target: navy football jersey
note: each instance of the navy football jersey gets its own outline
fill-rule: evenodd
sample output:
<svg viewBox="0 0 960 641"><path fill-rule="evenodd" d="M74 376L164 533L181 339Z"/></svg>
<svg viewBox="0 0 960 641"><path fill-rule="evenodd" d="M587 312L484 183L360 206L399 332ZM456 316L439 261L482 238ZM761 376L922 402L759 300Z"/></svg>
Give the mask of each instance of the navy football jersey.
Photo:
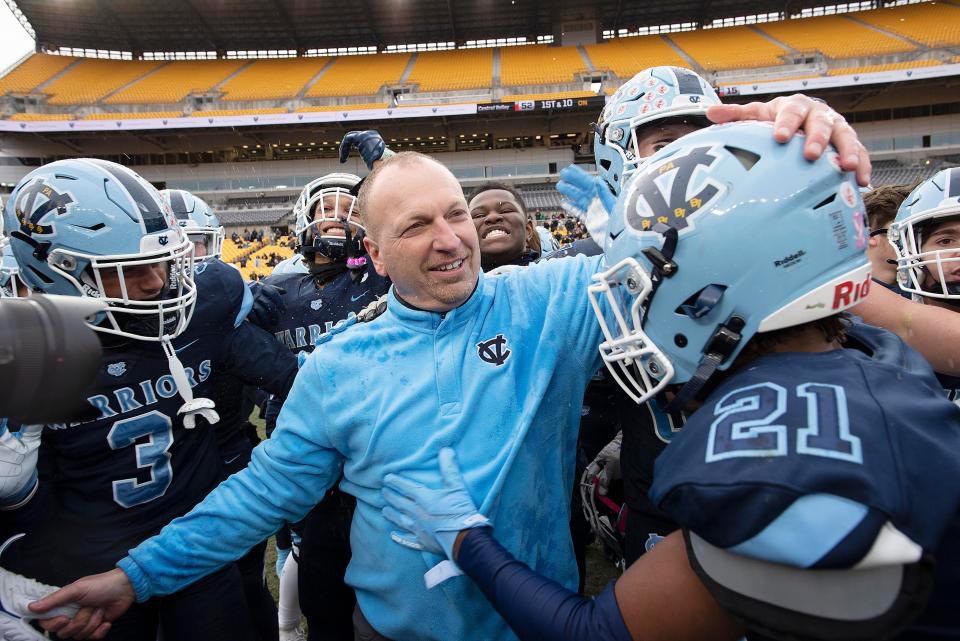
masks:
<svg viewBox="0 0 960 641"><path fill-rule="evenodd" d="M84 575L107 571L131 548L195 505L219 482L221 465L214 429L201 417L194 429L186 429L178 412L182 403L160 343L106 337L102 368L88 393L89 402L101 413L98 419L80 423L47 425L43 433L38 469L47 504L43 521L27 533L26 574L49 583L63 584ZM271 334L242 321L248 291L238 271L219 262L206 262L197 267L198 300L189 327L172 342L196 397L214 398L215 368L232 373L253 384L285 395L296 373L296 362L287 349L279 349Z"/></svg>
<svg viewBox="0 0 960 641"><path fill-rule="evenodd" d="M944 397L928 363L895 336L871 326L856 324L850 330L848 348L821 353L768 353L735 373L715 389L657 461L651 498L679 523L715 546L773 562L812 568L849 568L860 560L887 521L937 558L938 566L937 587L927 611L916 624L932 630L924 621L938 622L942 632L960 633L957 617L957 537L953 531L960 499L960 409ZM818 536L791 537L781 528L784 513L796 520L804 509L823 509L817 501L798 501L799 497L833 495L856 513L856 518L821 519L811 513L805 522L818 524ZM912 630L903 638L917 638Z"/></svg>
<svg viewBox="0 0 960 641"><path fill-rule="evenodd" d="M273 333L277 340L295 353L312 351L317 340L329 331L338 323L354 316L371 302L386 293L390 286L390 280L379 276L370 265L357 281L348 271L338 275L321 287L317 287L315 275L299 273L274 274L262 282L284 289L284 310L275 326L266 328ZM267 403L265 417L267 433L271 434L282 403L272 397Z"/></svg>
<svg viewBox="0 0 960 641"><path fill-rule="evenodd" d="M293 273L272 275L261 282L284 289L284 311L275 326L267 329L273 333L277 339L293 352L312 351L317 340L339 322L355 315L371 302L388 291L390 285L389 280L378 275L369 265L362 276L356 281L348 271L333 278L322 287L317 287L315 278L312 274Z"/></svg>

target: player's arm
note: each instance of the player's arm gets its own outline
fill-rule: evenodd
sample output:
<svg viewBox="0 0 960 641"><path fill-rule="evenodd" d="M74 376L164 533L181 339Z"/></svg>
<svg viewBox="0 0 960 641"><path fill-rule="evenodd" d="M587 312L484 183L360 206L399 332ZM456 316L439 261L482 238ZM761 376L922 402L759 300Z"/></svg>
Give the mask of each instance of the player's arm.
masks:
<svg viewBox="0 0 960 641"><path fill-rule="evenodd" d="M222 370L237 377L248 384L283 398L287 396L297 372L297 359L289 349L278 341L273 335L250 322L242 322L225 337L224 355L219 365Z"/></svg>
<svg viewBox="0 0 960 641"><path fill-rule="evenodd" d="M477 583L479 588L522 640L583 641L671 640L739 639L745 631L725 614L696 576L687 561L683 540L679 534L669 536L636 562L618 582L593 599L587 599L538 574L514 557L494 539L486 518L479 514L460 475L453 450L444 448L439 455L443 488L434 490L395 474L385 476L383 515L405 531L392 534L395 541L407 547L418 547L446 555Z"/></svg>
<svg viewBox="0 0 960 641"><path fill-rule="evenodd" d="M883 287L873 286L866 298L851 310L869 324L891 331L926 358L936 371L946 375L960 376L960 323L955 311L913 302Z"/></svg>
<svg viewBox="0 0 960 641"><path fill-rule="evenodd" d="M88 620L58 618L45 621L42 625L64 637L82 632L94 611L100 610L103 621L92 638L102 638L110 621L121 615L132 602L131 593L138 602L178 591L245 554L251 547L269 537L284 523L299 521L336 481L341 471L341 457L325 439L325 432L321 429L323 400L316 359L310 359L293 387L278 421L278 428L272 438L255 447L250 465L222 483L186 515L171 522L157 535L140 544L118 563L120 569L81 579L32 605L30 609L41 615L50 608L68 603L78 603Z"/></svg>

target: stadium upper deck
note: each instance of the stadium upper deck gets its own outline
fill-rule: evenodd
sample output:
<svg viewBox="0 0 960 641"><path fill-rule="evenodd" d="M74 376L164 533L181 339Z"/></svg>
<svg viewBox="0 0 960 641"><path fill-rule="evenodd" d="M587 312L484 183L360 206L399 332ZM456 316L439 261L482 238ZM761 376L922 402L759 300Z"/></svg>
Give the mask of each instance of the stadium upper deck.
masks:
<svg viewBox="0 0 960 641"><path fill-rule="evenodd" d="M823 79L888 70L921 68L955 63L960 52L960 6L931 2L836 15L611 39L597 44L559 46L535 45L340 56L314 56L277 59L161 60L106 60L34 53L0 79L0 104L3 116L12 120L81 120L275 114L387 108L404 100L413 105L495 102L602 94L651 63L689 66L708 76L717 86L738 82L746 70L751 82L792 79Z"/></svg>

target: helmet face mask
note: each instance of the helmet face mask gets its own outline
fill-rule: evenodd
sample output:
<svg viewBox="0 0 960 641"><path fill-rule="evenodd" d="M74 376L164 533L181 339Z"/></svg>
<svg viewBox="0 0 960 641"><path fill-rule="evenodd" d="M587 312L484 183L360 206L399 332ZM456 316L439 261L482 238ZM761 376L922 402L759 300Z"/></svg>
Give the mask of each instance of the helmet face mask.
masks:
<svg viewBox="0 0 960 641"><path fill-rule="evenodd" d="M868 242L863 205L852 176L840 171L837 156L831 149L817 162L802 159L802 135L781 146L774 141L769 124L737 123L695 131L663 148L627 180L610 217L604 248L608 269L596 275L588 293L605 338L599 349L611 374L633 401L644 402L674 383L699 390L714 371L728 369L753 335L798 325L834 315L858 303L870 291L869 264L864 253Z"/></svg>
<svg viewBox="0 0 960 641"><path fill-rule="evenodd" d="M190 322L197 294L193 276L193 246L156 189L135 173L115 163L86 159L58 161L34 170L18 184L4 210L5 226L11 235L10 243L25 285L38 292L99 298L107 304L107 310L96 316L90 326L96 331L144 341L161 341L181 334ZM131 271L146 268L155 269L163 265L167 280L157 296L145 301L130 286Z"/></svg>
<svg viewBox="0 0 960 641"><path fill-rule="evenodd" d="M914 189L901 204L895 220L889 227L888 238L897 255L897 283L901 290L911 293L915 299L933 299L952 304L960 303L960 171L955 167L940 172Z"/></svg>
<svg viewBox="0 0 960 641"><path fill-rule="evenodd" d="M348 174L331 174L312 181L303 191L295 206L296 222L295 232L298 240L298 250L309 266L317 264L315 257L319 256L329 263L342 263L354 258L360 258L365 252L363 241L365 230L356 207L357 198L351 191L359 181L358 177Z"/></svg>

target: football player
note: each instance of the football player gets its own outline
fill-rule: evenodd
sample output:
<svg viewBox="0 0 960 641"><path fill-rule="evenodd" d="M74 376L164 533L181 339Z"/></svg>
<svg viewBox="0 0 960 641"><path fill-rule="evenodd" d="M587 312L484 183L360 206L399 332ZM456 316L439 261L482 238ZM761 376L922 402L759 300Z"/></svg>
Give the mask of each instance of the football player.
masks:
<svg viewBox="0 0 960 641"><path fill-rule="evenodd" d="M277 287L284 292L282 306L285 311L274 324L264 327L274 334L281 345L293 353L310 352L319 338L339 323L355 315L389 290L389 281L368 268L363 243L365 232L357 208L355 190L361 179L353 174L334 173L317 178L305 187L294 207L297 250L306 272L275 274L263 280L265 285ZM292 527L298 538L295 553L288 558L281 573L281 639L296 638L299 619L287 602L296 603L297 596L288 594L291 582L286 573L296 572L300 607L307 618L310 641L353 639L352 615L355 599L353 592L344 582L344 574L350 559L349 533L355 500L334 486L304 520ZM267 410L267 431L272 432L280 404L271 400Z"/></svg>
<svg viewBox="0 0 960 641"><path fill-rule="evenodd" d="M605 339L600 348L609 370L629 395L642 403L664 392L692 415L657 462L651 498L685 529L664 539L592 602L533 572L497 543L458 469L453 449L440 451L443 486L436 490L402 474L386 476L383 514L400 528L393 540L447 556L470 576L523 640L738 639L745 631L774 638L837 639L954 637L958 632L955 584L934 583L934 558L954 570L958 540L947 531L960 506L960 410L944 398L928 364L894 335L865 325L851 325L837 315L865 296L871 282L862 206L854 180L825 158L811 164L799 159L800 138L781 149L772 143L766 125L746 124L697 131L657 152L625 188L611 217L605 251L608 266L589 291ZM656 178L668 172L681 182L680 197L701 199L698 206L674 207ZM938 590L922 619L903 632L923 609L932 589ZM765 241L743 249L744 229Z"/></svg>
<svg viewBox="0 0 960 641"><path fill-rule="evenodd" d="M916 187L903 201L889 227L888 237L896 257L896 282L902 290L922 303L960 312L960 169L951 168L942 171ZM955 630L950 617L960 606L960 552L946 540L937 553L937 588L932 605L920 622L923 633L935 637L938 630ZM937 372L937 377L948 398L960 405L960 377ZM960 540L960 516L952 524L950 534L954 541Z"/></svg>
<svg viewBox="0 0 960 641"><path fill-rule="evenodd" d="M207 260L220 259L225 231L218 218L207 203L188 191L176 189L166 189L159 192L172 211L180 226L184 228L190 240L194 245L194 254L196 261L201 262Z"/></svg>
<svg viewBox="0 0 960 641"><path fill-rule="evenodd" d="M244 321L254 299L237 271L216 260L193 264L193 246L158 192L137 174L115 163L89 159L57 161L33 171L17 184L3 215L24 283L37 292L97 297L108 305L92 322L105 351L102 370L90 387L88 399L95 411L88 421L44 426L39 460L37 494L15 514L28 535L5 551L4 566L48 584L62 584L88 572L110 568L127 550L197 503L221 480L221 463L213 427L220 419L211 397L219 372L232 373L251 384L284 396L296 372L296 360L267 333ZM205 585L141 605L113 625L110 639L154 639L162 626L165 639L232 639L253 638L236 566L231 566L211 577Z"/></svg>
<svg viewBox="0 0 960 641"><path fill-rule="evenodd" d="M215 427L218 446L223 464L221 480L242 469L249 463L252 448L256 443L249 437L253 431L247 419L252 410L247 403L237 401L245 395L243 381L231 374L218 372L215 378L213 398L220 408L220 420ZM199 265L206 261L220 261L225 232L214 212L206 202L188 191L176 189L166 189L159 192L194 246L194 258ZM276 622L277 608L265 580L263 569L266 540L253 548L237 562L243 580L244 592L259 641L270 641L277 638ZM264 303L272 296L276 297L280 294L258 282L248 284L257 299L247 319L262 328L278 315L264 310ZM217 291L208 291L205 295L217 297ZM273 300L273 305L282 307L282 300Z"/></svg>

